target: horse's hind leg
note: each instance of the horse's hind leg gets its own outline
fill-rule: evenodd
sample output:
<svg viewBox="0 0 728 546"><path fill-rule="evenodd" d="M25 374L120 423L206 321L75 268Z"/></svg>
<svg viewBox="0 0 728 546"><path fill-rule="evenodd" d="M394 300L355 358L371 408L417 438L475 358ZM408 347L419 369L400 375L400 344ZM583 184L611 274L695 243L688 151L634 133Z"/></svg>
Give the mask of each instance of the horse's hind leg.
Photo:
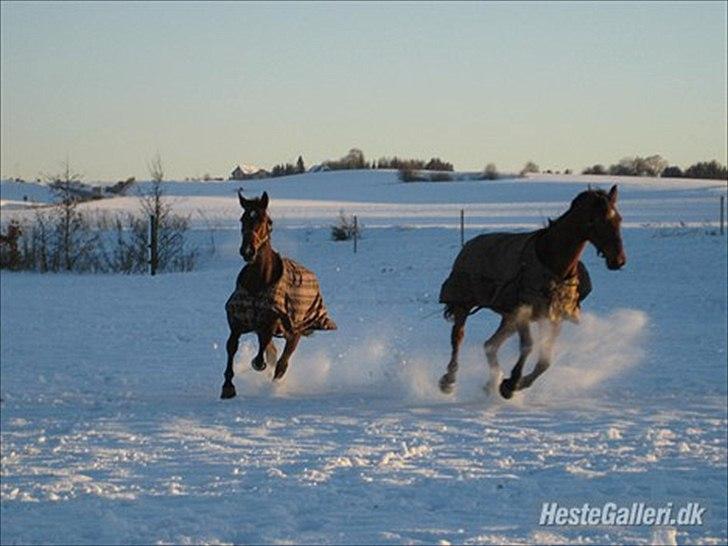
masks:
<svg viewBox="0 0 728 546"><path fill-rule="evenodd" d="M513 316L504 315L498 328L490 338L485 342L484 346L486 357L489 367L489 379L485 387L486 392L495 394L501 382L503 375L498 362L497 353L502 345L516 330L515 321Z"/></svg>
<svg viewBox="0 0 728 546"><path fill-rule="evenodd" d="M236 396L236 392L232 380L234 376L233 365L234 356L238 349L239 343L239 338L243 331L235 324L230 324L230 333L226 344L227 358L227 365L224 373L225 381L222 388L221 399L228 399Z"/></svg>
<svg viewBox="0 0 728 546"><path fill-rule="evenodd" d="M469 309L465 307L456 307L453 311L453 316L454 322L451 333L451 347L452 345L451 358L447 367L447 371L441 378L439 382L440 389L443 393L450 394L454 389L454 385L458 368L458 357L460 345L464 336L464 327L469 313Z"/></svg>
<svg viewBox="0 0 728 546"><path fill-rule="evenodd" d="M536 365L533 371L522 378L518 385L518 390L528 388L542 374L548 369L551 363L553 347L560 332L561 323L557 321L550 321L546 324L540 326L548 330L543 339L539 351L539 357Z"/></svg>
<svg viewBox="0 0 728 546"><path fill-rule="evenodd" d="M511 398L513 391L520 389L519 384L521 379L523 366L532 350L533 343L528 320L518 321L517 329L519 334L520 346L520 354L516 364L512 370L509 378L501 382L500 387L500 392L503 397L507 399Z"/></svg>
<svg viewBox="0 0 728 546"><path fill-rule="evenodd" d="M268 365L272 366L276 364L277 358L277 350L275 345L273 341L271 340L265 350L265 360Z"/></svg>
<svg viewBox="0 0 728 546"><path fill-rule="evenodd" d="M287 370L289 360L297 346L301 336L300 334L295 334L286 337L286 341L285 346L280 358L277 363L273 379L275 381L282 379Z"/></svg>

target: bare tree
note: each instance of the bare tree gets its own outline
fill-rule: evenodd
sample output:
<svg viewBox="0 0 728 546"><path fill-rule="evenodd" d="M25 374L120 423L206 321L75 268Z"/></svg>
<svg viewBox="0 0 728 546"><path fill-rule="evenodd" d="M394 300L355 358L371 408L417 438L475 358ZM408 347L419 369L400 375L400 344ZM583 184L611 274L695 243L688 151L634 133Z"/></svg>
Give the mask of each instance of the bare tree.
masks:
<svg viewBox="0 0 728 546"><path fill-rule="evenodd" d="M58 174L44 176L49 182L49 186L58 198L56 213L51 216L58 217L54 227L56 243L53 247L57 250L53 254L52 259L57 262L57 268L69 271L73 270L77 260L88 251L93 243L89 238L88 229L84 217L76 210L80 199L74 192L81 184L82 175L73 171L68 156L62 164L62 171Z"/></svg>
<svg viewBox="0 0 728 546"><path fill-rule="evenodd" d="M649 156L643 159L643 170L646 175L656 177L661 175L668 165L668 161L663 158L658 154L654 154L656 155Z"/></svg>
<svg viewBox="0 0 728 546"><path fill-rule="evenodd" d="M172 207L164 198L164 191L163 187L164 171L163 163L160 155L158 152L147 164L148 170L150 175L151 187L147 192L142 194L141 198L143 211L149 215L154 215L159 224L169 213Z"/></svg>
<svg viewBox="0 0 728 546"><path fill-rule="evenodd" d="M637 176L648 176L657 177L667 168L668 162L658 154L642 158L641 156L623 158L618 164L611 165L609 169L609 174L614 175Z"/></svg>
<svg viewBox="0 0 728 546"><path fill-rule="evenodd" d="M190 222L189 218L172 213L172 203L166 198L163 185L164 175L164 167L161 156L158 152L147 164L150 176L151 186L147 192L140 195L142 211L148 216L153 216L157 235L156 260L156 265L159 270L192 270L197 256L197 248L187 248L184 234L188 231Z"/></svg>

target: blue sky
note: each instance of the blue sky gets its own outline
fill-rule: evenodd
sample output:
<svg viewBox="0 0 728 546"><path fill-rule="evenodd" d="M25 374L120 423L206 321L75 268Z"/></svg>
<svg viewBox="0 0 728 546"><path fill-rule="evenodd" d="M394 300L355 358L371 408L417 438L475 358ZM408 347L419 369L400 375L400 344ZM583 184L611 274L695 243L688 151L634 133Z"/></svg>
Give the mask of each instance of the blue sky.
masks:
<svg viewBox="0 0 728 546"><path fill-rule="evenodd" d="M350 147L360 147L369 159L389 155L444 158L460 169L480 169L492 161L502 170L517 169L531 159L543 168L579 170L595 162L612 163L625 156L659 154L680 165L713 158L726 163L726 2L566 3L280 3L53 3L1 2L1 175L31 178L58 170L65 157L88 179L146 178L146 161L159 151L169 176L227 175L236 164L246 162L266 167L302 156L309 164L344 155Z"/></svg>

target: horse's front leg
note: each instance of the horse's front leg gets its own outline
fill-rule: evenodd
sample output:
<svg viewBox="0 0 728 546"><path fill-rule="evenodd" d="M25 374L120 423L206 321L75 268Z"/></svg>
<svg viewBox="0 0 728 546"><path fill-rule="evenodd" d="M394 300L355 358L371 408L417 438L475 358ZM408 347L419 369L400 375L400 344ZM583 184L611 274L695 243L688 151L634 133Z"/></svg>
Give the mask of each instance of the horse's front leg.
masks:
<svg viewBox="0 0 728 546"><path fill-rule="evenodd" d="M447 395L453 392L458 368L458 359L459 349L464 336L464 331L465 323L468 317L469 309L465 307L456 307L453 311L453 318L454 322L451 333L451 357L447 367L447 371L441 378L439 382L440 390Z"/></svg>
<svg viewBox="0 0 728 546"><path fill-rule="evenodd" d="M511 376L507 379L501 382L500 387L500 392L503 397L507 399L511 398L513 391L520 389L519 383L521 379L523 367L532 350L533 343L528 320L519 321L517 328L519 334L520 352L517 362L511 372Z"/></svg>
<svg viewBox="0 0 728 546"><path fill-rule="evenodd" d="M286 342L280 358L277 363L273 379L275 381L282 379L287 370L290 358L298 345L301 335L299 334L294 334L286 336Z"/></svg>
<svg viewBox="0 0 728 546"><path fill-rule="evenodd" d="M548 329L542 338L542 342L539 351L539 357L537 363L532 372L522 378L518 386L518 390L528 388L542 374L548 369L551 363L554 344L556 339L560 333L561 325L560 321L548 321L548 323L540 325L541 329Z"/></svg>
<svg viewBox="0 0 728 546"><path fill-rule="evenodd" d="M236 396L236 392L232 380L234 376L233 365L234 356L238 349L239 343L239 338L242 332L236 325L230 325L230 334L226 343L227 357L227 365L224 373L225 381L222 388L221 399L228 399Z"/></svg>
<svg viewBox="0 0 728 546"><path fill-rule="evenodd" d="M273 335L275 328L275 320L271 323L267 324L256 331L256 333L258 338L259 348L258 352L251 362L252 368L257 371L262 371L266 369L267 365L265 356L268 349L272 342Z"/></svg>

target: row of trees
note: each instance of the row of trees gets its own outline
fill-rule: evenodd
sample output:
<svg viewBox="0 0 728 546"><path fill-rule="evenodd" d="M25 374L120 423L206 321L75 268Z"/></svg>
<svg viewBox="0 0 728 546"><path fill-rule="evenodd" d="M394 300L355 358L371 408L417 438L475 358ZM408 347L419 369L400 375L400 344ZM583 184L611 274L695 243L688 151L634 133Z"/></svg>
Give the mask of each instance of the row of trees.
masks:
<svg viewBox="0 0 728 546"><path fill-rule="evenodd" d="M452 180L453 178L444 174L455 170L453 164L436 157L427 161L415 158L383 157L369 162L360 148L352 148L346 155L338 159L324 161L316 170L390 169L397 169L402 181ZM585 168L581 174L626 176L677 177L723 179L727 179L726 167L716 161L698 162L684 170L677 166L669 166L669 161L656 154L645 157L627 157L608 167L598 164ZM273 177L304 173L306 168L300 155L295 165L288 163L276 165L268 175ZM481 174L476 178L488 180L499 179L501 175L494 163L488 163ZM519 172L520 176L541 172L539 166L532 161L527 161ZM424 175L421 171L432 171L443 174ZM572 170L566 169L563 174L571 174ZM543 171L552 175L551 170Z"/></svg>
<svg viewBox="0 0 728 546"><path fill-rule="evenodd" d="M442 160L439 158L432 158L428 161L420 159L403 159L396 156L391 158L383 157L372 163L372 169L379 169L414 170L436 171L453 172L454 168L453 164Z"/></svg>
<svg viewBox="0 0 728 546"><path fill-rule="evenodd" d="M715 160L695 163L683 171L679 166L669 166L669 162L658 154L645 157L638 156L625 158L607 168L600 163L583 169L582 174L629 176L641 176L687 178L722 179L728 179L728 169Z"/></svg>
<svg viewBox="0 0 728 546"><path fill-rule="evenodd" d="M416 171L420 170L433 171L453 171L454 167L452 163L448 162L436 157L431 158L429 161L414 158L384 157L369 162L362 151L357 148L352 148L346 155L339 159L323 161L322 165L327 170L373 169L391 169Z"/></svg>
<svg viewBox="0 0 728 546"><path fill-rule="evenodd" d="M290 175L297 174L301 174L306 172L304 161L300 154L295 165L290 163L280 164L276 165L271 169L270 176L273 177L277 177Z"/></svg>
<svg viewBox="0 0 728 546"><path fill-rule="evenodd" d="M645 157L638 156L625 158L607 168L600 164L585 168L581 174L596 174L622 176L681 177L691 178L724 179L728 178L727 169L715 160L695 163L683 171L679 166L669 166L669 161L656 154ZM330 170L353 169L397 169L400 173L400 179L404 181L452 180L452 177L444 175L425 176L421 171L453 172L453 165L438 158L433 158L426 162L420 159L404 159L396 157L389 158L383 157L371 163L367 162L362 151L358 149L351 149L347 155L340 159L327 161L323 163ZM488 163L478 179L493 180L502 177L494 163ZM520 172L520 176L541 172L539 166L532 161L527 161ZM566 169L563 174L571 174L571 169ZM544 172L551 174L551 169Z"/></svg>
<svg viewBox="0 0 728 546"><path fill-rule="evenodd" d="M368 161L362 151L357 148L353 148L342 158L324 161L321 165L311 169L316 171L325 170L392 169L412 171L435 171L452 172L454 168L453 164L436 157L432 158L428 161L420 159L406 159L395 156L390 158L382 157L378 160ZM261 169L256 172L245 173L238 166L229 178L232 180L260 179L264 178L285 176L305 173L306 169L303 157L299 155L296 164L286 163L277 164L269 171Z"/></svg>
<svg viewBox="0 0 728 546"><path fill-rule="evenodd" d="M683 178L717 179L724 180L728 179L728 168L722 165L715 160L707 162L699 162L692 165L683 172L679 166L669 166L662 172L661 176L666 177Z"/></svg>
<svg viewBox="0 0 728 546"><path fill-rule="evenodd" d="M353 148L344 156L337 160L328 160L323 162L322 166L329 170L344 170L367 169L371 168L371 164L366 159L363 152L359 149Z"/></svg>

